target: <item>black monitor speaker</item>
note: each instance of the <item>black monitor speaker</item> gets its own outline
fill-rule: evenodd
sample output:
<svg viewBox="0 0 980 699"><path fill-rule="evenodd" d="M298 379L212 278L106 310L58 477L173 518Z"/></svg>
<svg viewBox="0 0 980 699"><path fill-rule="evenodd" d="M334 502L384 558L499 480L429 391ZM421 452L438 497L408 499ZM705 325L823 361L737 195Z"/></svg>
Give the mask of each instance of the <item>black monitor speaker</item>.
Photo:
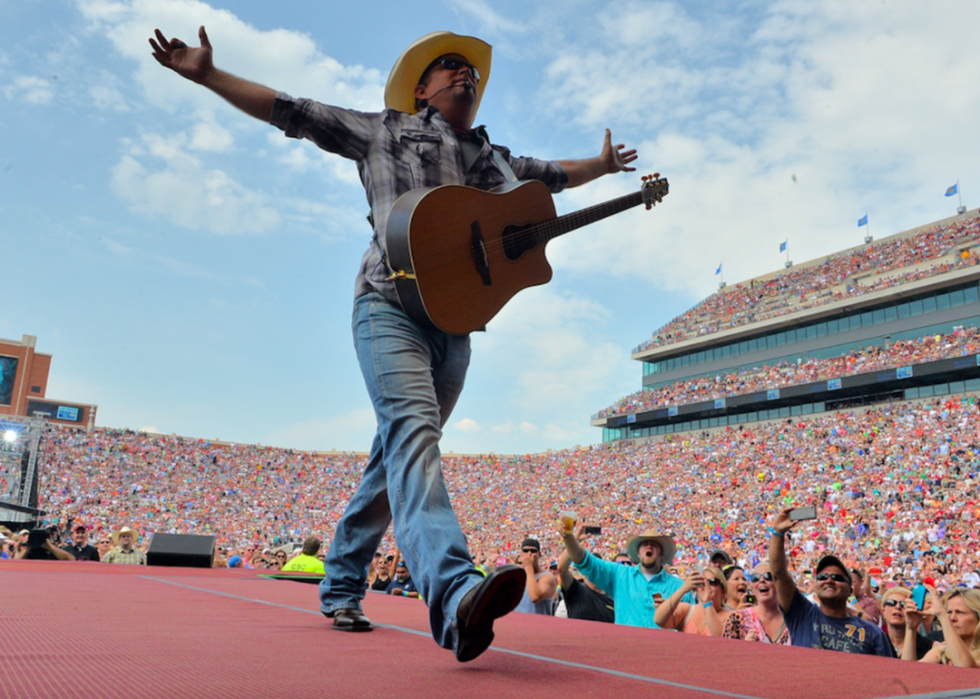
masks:
<svg viewBox="0 0 980 699"><path fill-rule="evenodd" d="M152 538L147 553L147 563L151 566L186 567L211 568L215 550L215 535L199 535L155 533Z"/></svg>

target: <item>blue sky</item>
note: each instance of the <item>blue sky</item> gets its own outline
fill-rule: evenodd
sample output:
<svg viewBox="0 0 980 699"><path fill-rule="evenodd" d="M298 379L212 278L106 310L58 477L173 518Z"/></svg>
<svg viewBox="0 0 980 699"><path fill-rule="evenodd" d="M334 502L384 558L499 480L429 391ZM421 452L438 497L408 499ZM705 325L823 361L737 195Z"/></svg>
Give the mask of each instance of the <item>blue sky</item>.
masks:
<svg viewBox="0 0 980 699"><path fill-rule="evenodd" d="M294 0L284 12L270 2L169 0L0 0L0 209L7 301L0 309L0 337L38 336L38 351L54 354L48 397L98 403L100 424L300 448L367 450L375 424L354 357L349 328L354 275L369 238L367 208L354 165L251 119L153 62L147 41L154 27L190 42L206 24L219 67L293 94L365 110L381 109L384 80L398 53L414 39L436 28L477 35L494 45L494 65L478 120L516 154L575 159L597 154L605 127L640 153L638 173L660 171L672 182L668 200L652 212L634 210L552 242L547 250L556 274L550 285L523 292L475 340L467 387L445 432L444 451L520 453L598 442L588 416L640 386L640 367L628 354L656 328L714 290L719 261L729 283L774 270L783 263L777 245L788 238L791 257L800 263L861 242L856 220L867 211L876 238L952 215L957 201L941 196L958 178L967 207L977 206L980 93L980 3L963 1L604 2L583 0L323 3ZM562 213L631 192L639 178L623 173L556 196Z"/></svg>

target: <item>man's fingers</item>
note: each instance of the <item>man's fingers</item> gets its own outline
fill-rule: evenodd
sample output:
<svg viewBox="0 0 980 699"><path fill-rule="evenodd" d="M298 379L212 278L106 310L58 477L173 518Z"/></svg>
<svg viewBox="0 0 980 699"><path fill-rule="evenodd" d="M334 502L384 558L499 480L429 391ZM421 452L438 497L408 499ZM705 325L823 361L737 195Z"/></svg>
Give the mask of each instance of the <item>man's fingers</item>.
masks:
<svg viewBox="0 0 980 699"><path fill-rule="evenodd" d="M155 29L154 31L157 38L160 44L164 49L168 51L171 49L171 45L169 41L165 37L159 29Z"/></svg>
<svg viewBox="0 0 980 699"><path fill-rule="evenodd" d="M202 25L199 29L199 37L202 47L212 48L205 30L205 27Z"/></svg>

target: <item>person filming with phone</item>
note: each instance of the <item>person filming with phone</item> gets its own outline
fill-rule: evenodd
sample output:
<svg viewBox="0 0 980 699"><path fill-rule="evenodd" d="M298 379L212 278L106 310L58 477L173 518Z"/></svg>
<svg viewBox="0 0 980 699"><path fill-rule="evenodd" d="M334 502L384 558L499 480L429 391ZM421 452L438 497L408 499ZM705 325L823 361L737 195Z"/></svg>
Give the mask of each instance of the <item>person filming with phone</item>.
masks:
<svg viewBox="0 0 980 699"><path fill-rule="evenodd" d="M670 564L676 552L676 545L672 537L652 530L630 538L627 543L627 554L636 565L624 565L602 560L582 547L574 531L574 521L565 522L563 517L558 529L570 558L580 572L596 585L612 596L615 608L615 624L623 625L658 628L654 620L655 608L661 604L685 583L682 579L667 572L663 567ZM690 603L696 602L693 592L687 592L681 600Z"/></svg>
<svg viewBox="0 0 980 699"><path fill-rule="evenodd" d="M815 519L815 508L799 508L805 512L796 511L792 508L784 508L772 519L770 529L769 562L778 599L793 646L830 650L886 657L893 657L890 644L881 629L869 622L852 615L848 608L848 599L853 592L853 583L847 568L840 559L830 553L822 557L815 568L816 582L815 592L817 603L811 603L799 591L790 573L785 547L785 537L800 519Z"/></svg>

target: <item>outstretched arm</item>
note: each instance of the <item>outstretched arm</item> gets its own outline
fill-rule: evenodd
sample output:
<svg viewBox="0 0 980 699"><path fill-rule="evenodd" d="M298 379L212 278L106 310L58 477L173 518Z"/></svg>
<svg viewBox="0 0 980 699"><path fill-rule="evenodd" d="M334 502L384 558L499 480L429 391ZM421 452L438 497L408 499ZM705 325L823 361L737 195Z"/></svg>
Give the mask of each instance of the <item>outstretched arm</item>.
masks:
<svg viewBox="0 0 980 699"><path fill-rule="evenodd" d="M796 593L797 587L790 574L784 544L785 534L796 524L789 519L789 513L792 508L787 508L782 509L771 522L770 530L769 563L775 584L779 606L784 612L788 610Z"/></svg>
<svg viewBox="0 0 980 699"><path fill-rule="evenodd" d="M238 77L215 68L212 59L213 51L204 27L199 28L200 47L190 47L178 38L167 39L159 29L155 30L156 40L150 37L149 42L153 49L153 56L161 65L174 71L183 77L206 87L225 99L237 108L258 119L269 122L272 114L276 91L264 86Z"/></svg>
<svg viewBox="0 0 980 699"><path fill-rule="evenodd" d="M592 158L577 160L562 160L558 161L566 171L568 178L568 187L575 187L591 181L603 175L622 171L631 172L637 168L627 166L638 158L635 149L625 150L625 144L612 145L611 130L606 129L602 150L599 156Z"/></svg>

